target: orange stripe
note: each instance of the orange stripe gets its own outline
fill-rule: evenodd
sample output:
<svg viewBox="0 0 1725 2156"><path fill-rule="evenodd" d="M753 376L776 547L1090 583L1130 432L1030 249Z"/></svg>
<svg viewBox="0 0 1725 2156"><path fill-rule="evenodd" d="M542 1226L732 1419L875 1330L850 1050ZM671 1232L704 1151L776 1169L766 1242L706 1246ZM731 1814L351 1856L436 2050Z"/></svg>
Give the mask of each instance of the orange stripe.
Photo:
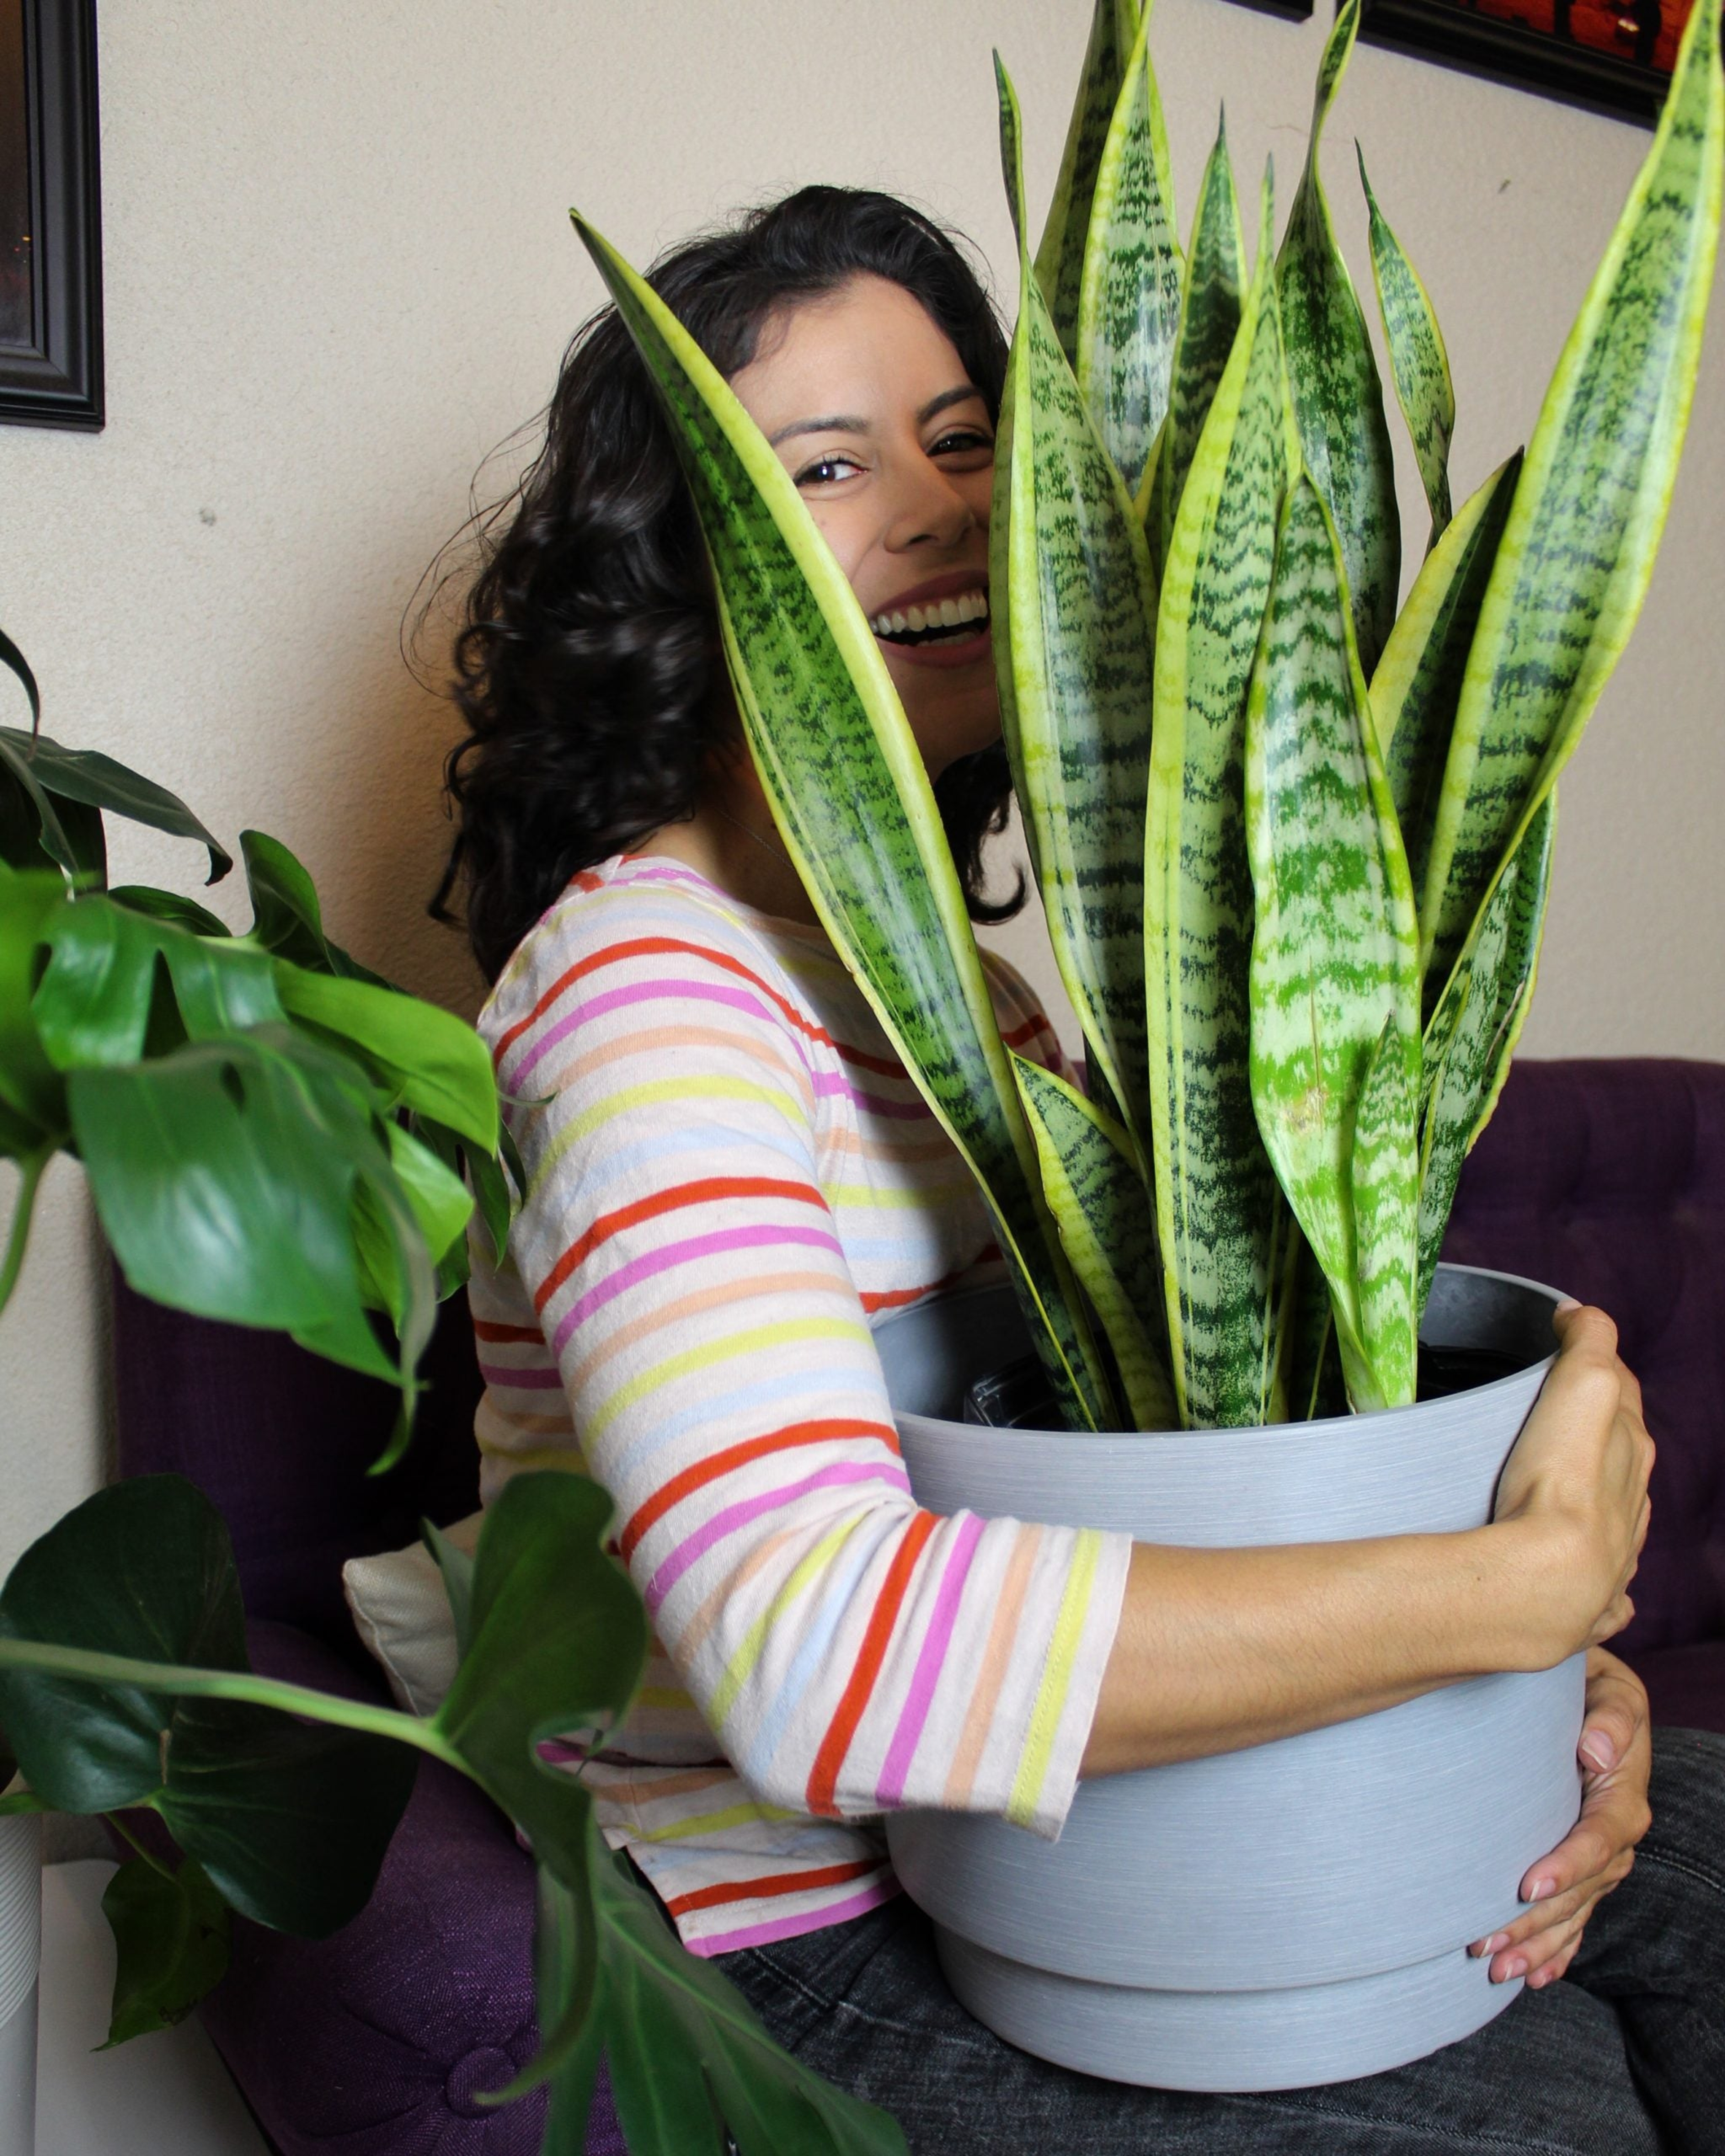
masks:
<svg viewBox="0 0 1725 2156"><path fill-rule="evenodd" d="M1009 1564L964 1725L942 1800L942 1809L965 1810L1016 1642L1018 1624L1041 1536L1040 1528L1023 1527Z"/></svg>
<svg viewBox="0 0 1725 2156"><path fill-rule="evenodd" d="M838 1773L884 1661L886 1644L897 1618L914 1567L936 1524L934 1515L918 1510L896 1553L885 1585L875 1605L853 1672L815 1758L807 1786L806 1802L810 1813L831 1815Z"/></svg>
<svg viewBox="0 0 1725 2156"><path fill-rule="evenodd" d="M621 1548L626 1563L646 1532L680 1502L705 1485L755 1460L783 1450L834 1438L858 1436L880 1438L897 1454L897 1436L891 1425L860 1419L826 1419L791 1425L740 1443L690 1466L665 1484L632 1516L623 1533Z"/></svg>
<svg viewBox="0 0 1725 2156"><path fill-rule="evenodd" d="M538 1327L528 1327L503 1324L475 1317L473 1322L475 1336L481 1340L499 1343L531 1343L543 1344L543 1333Z"/></svg>
<svg viewBox="0 0 1725 2156"><path fill-rule="evenodd" d="M755 1881L721 1883L674 1897L665 1905L673 1917L693 1910L837 1885L868 1873L883 1871L886 1867L880 1859L866 1859L832 1865L798 1872L768 1876Z"/></svg>
<svg viewBox="0 0 1725 2156"><path fill-rule="evenodd" d="M625 1229L680 1208L732 1197L779 1198L826 1208L820 1191L805 1183L773 1178L714 1177L669 1188L598 1219L560 1257L534 1295L535 1309L542 1312L550 1298L591 1252Z"/></svg>
<svg viewBox="0 0 1725 2156"><path fill-rule="evenodd" d="M900 1306L937 1292L963 1278L978 1265L1001 1259L1003 1254L998 1243L990 1242L972 1260L931 1284L902 1290L860 1292L860 1299L866 1313Z"/></svg>
<svg viewBox="0 0 1725 2156"><path fill-rule="evenodd" d="M647 937L627 940L589 955L566 970L542 994L528 1014L500 1036L492 1057L499 1065L506 1050L572 986L594 972L632 957L663 955L693 955L749 982L772 1002L791 1024L809 1038L832 1046L831 1037L824 1028L814 1024L751 968L724 952L682 938Z"/></svg>

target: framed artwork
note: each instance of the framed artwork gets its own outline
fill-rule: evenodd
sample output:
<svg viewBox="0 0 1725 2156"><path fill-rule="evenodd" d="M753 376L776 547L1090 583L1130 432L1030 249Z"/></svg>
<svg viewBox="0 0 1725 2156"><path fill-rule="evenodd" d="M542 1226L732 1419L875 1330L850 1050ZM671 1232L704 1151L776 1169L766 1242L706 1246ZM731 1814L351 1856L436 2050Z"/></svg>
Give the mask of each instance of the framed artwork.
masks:
<svg viewBox="0 0 1725 2156"><path fill-rule="evenodd" d="M1553 97L1651 126L1661 107L1692 0L1362 0L1361 38L1526 87Z"/></svg>
<svg viewBox="0 0 1725 2156"><path fill-rule="evenodd" d="M103 424L100 253L95 0L0 0L0 422L97 430Z"/></svg>

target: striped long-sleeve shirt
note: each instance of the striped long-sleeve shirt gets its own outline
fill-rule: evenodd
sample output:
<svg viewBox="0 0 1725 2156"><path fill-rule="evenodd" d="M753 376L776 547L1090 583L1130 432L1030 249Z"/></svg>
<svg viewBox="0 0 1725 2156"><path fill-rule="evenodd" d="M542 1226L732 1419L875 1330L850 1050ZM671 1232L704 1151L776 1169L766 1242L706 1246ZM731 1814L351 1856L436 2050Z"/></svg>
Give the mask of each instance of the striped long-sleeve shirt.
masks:
<svg viewBox="0 0 1725 2156"><path fill-rule="evenodd" d="M843 1921L896 1892L875 1819L893 1807L949 1807L996 1814L1052 1837L1070 1805L1125 1586L1127 1537L922 1510L909 1491L870 1322L941 1288L999 1277L1001 1260L977 1190L823 933L753 913L680 864L635 856L582 874L522 942L481 1015L529 1180L505 1269L475 1263L471 1295L486 1389L476 1420L486 1497L521 1467L578 1466L612 1494L617 1543L654 1624L654 1650L637 1704L583 1770L608 1842L629 1848L695 1952L714 1954ZM988 961L1004 1033L1020 1050L1058 1062L1059 1046L1018 977Z"/></svg>

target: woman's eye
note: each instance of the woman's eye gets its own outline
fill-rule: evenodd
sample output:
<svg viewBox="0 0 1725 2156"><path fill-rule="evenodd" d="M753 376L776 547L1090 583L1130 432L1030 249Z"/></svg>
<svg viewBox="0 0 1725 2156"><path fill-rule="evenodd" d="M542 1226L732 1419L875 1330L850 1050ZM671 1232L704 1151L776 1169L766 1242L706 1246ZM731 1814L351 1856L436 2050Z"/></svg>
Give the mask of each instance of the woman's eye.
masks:
<svg viewBox="0 0 1725 2156"><path fill-rule="evenodd" d="M992 437L976 429L967 428L953 430L944 435L932 446L929 454L932 457L974 453L992 454L993 445Z"/></svg>
<svg viewBox="0 0 1725 2156"><path fill-rule="evenodd" d="M826 485L843 479L861 469L853 459L834 455L822 458L805 467L797 474L795 484L800 486L807 485Z"/></svg>

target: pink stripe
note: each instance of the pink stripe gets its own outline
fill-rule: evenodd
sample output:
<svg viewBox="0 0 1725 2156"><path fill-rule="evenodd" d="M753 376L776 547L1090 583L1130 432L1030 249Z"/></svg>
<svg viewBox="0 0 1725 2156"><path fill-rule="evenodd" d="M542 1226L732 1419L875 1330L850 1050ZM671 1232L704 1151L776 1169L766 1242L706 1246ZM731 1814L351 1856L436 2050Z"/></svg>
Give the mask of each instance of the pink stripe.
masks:
<svg viewBox="0 0 1725 2156"><path fill-rule="evenodd" d="M901 1804L906 1779L928 1714L952 1634L963 1586L983 1529L983 1520L972 1514L963 1520L938 1589L933 1614L917 1660L909 1690L877 1784L877 1799L884 1809Z"/></svg>
<svg viewBox="0 0 1725 2156"><path fill-rule="evenodd" d="M816 1229L782 1225L717 1230L701 1236L689 1238L636 1258L594 1286L572 1306L555 1328L551 1342L553 1352L560 1352L576 1327L595 1311L630 1287L674 1267L726 1250L788 1245L823 1249L842 1256L842 1246L833 1235Z"/></svg>
<svg viewBox="0 0 1725 2156"><path fill-rule="evenodd" d="M685 979L662 978L606 992L583 1001L580 1006L547 1030L532 1050L511 1069L511 1083L519 1087L550 1050L590 1020L637 1003L670 999L706 1001L737 1009L771 1023L778 1023L778 1015L746 990Z"/></svg>
<svg viewBox="0 0 1725 2156"><path fill-rule="evenodd" d="M480 1363L480 1373L486 1383L503 1389L531 1390L558 1389L562 1383L560 1373L555 1368L536 1367L511 1368Z"/></svg>
<svg viewBox="0 0 1725 2156"><path fill-rule="evenodd" d="M813 1082L817 1098L843 1097L883 1118L907 1120L929 1117L931 1111L920 1098L909 1101L890 1101L875 1094L863 1092L853 1087L841 1073L816 1073Z"/></svg>
<svg viewBox="0 0 1725 2156"><path fill-rule="evenodd" d="M883 1460L878 1463L837 1463L798 1482L737 1503L716 1513L665 1558L652 1576L643 1594L650 1614L656 1614L670 1590L685 1573L713 1545L749 1522L819 1488L865 1482L886 1482L908 1495L910 1486L905 1471L895 1462Z"/></svg>
<svg viewBox="0 0 1725 2156"><path fill-rule="evenodd" d="M890 1873L860 1892L845 1900L798 1916L788 1916L733 1932L683 1941L688 1953L701 1958L708 1958L836 1925L890 1901L902 1891L896 1877Z"/></svg>

